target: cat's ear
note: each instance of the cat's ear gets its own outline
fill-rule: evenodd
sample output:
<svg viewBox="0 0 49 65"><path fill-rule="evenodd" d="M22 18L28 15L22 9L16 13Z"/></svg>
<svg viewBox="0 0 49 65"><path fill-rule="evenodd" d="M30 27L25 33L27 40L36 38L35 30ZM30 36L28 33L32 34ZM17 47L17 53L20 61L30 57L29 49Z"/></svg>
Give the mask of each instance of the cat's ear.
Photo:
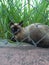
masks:
<svg viewBox="0 0 49 65"><path fill-rule="evenodd" d="M19 24L18 22L18 25L23 26L23 22L22 20Z"/></svg>
<svg viewBox="0 0 49 65"><path fill-rule="evenodd" d="M15 24L14 23L14 22L10 22L10 26Z"/></svg>
<svg viewBox="0 0 49 65"><path fill-rule="evenodd" d="M14 25L14 22L10 20L9 21L9 26Z"/></svg>

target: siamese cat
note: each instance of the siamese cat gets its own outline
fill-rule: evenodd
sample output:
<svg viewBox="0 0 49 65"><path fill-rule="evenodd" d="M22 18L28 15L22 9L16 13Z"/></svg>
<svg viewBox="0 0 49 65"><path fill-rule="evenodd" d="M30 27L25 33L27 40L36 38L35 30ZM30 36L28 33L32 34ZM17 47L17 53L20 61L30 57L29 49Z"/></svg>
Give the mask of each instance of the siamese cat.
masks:
<svg viewBox="0 0 49 65"><path fill-rule="evenodd" d="M23 27L23 21L19 22L21 23L15 23L11 22L10 25L11 30L14 36L12 39L13 41L26 42L29 44L35 45L35 46L39 47L48 48L49 46L49 26L47 25L46 25L39 23L34 23L29 25L25 27Z"/></svg>

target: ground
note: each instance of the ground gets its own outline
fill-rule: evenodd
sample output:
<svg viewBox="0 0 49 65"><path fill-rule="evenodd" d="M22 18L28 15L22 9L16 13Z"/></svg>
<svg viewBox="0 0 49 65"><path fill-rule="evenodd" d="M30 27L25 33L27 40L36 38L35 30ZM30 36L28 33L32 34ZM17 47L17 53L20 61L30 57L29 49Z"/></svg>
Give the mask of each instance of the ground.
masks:
<svg viewBox="0 0 49 65"><path fill-rule="evenodd" d="M0 65L49 65L49 48L42 48L34 47L33 45L29 45L25 43L26 44L17 42L15 43L9 43L8 40L4 39L6 40L1 40L0 38Z"/></svg>
<svg viewBox="0 0 49 65"><path fill-rule="evenodd" d="M0 47L0 65L49 65L49 49L47 48L48 49L42 48L36 48L32 46L19 46L15 47Z"/></svg>

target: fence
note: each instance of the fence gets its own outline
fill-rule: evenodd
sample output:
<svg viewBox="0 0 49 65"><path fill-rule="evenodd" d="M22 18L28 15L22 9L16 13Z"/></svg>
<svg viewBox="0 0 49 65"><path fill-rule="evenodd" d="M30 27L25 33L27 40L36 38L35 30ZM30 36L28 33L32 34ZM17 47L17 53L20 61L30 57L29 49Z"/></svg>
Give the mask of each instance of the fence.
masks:
<svg viewBox="0 0 49 65"><path fill-rule="evenodd" d="M7 22L6 22L8 18L17 22L18 22L22 20L24 21L24 27L25 25L28 25L32 23L36 23L37 22L37 23L44 23L44 24L48 24L49 25L49 1L48 0L43 0L43 1L42 0L3 0L3 1L2 0L0 1L0 6L1 8L0 8L0 12L1 14L0 14L0 19L2 24L2 27L3 29L2 30L3 30L3 33L4 35L7 36L7 31L8 29L5 30L5 28L7 28L8 26L7 26ZM40 40L35 43L35 41L33 39L30 38L30 36L29 37L30 39L31 39L34 45L37 46L37 44L39 44L43 39L46 38L46 36L47 36L48 32ZM22 1L24 1L24 4L22 3ZM6 35L4 34L5 31ZM49 29L49 26L48 29ZM4 19L2 20L2 19ZM1 24L0 25L1 26ZM6 24L4 25L4 24ZM21 2L20 1L21 1ZM7 3L6 3L7 2ZM15 4L14 4L15 3ZM23 4L23 5L22 5ZM3 22L3 23L2 22ZM5 26L6 25L6 26ZM38 28L39 29L39 28ZM26 39L26 38L25 39Z"/></svg>

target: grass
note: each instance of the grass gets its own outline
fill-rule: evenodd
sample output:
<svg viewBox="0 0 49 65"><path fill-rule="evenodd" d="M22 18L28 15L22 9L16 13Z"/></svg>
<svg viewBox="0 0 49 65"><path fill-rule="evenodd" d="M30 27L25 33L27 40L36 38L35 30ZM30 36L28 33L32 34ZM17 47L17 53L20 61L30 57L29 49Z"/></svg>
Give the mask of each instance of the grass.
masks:
<svg viewBox="0 0 49 65"><path fill-rule="evenodd" d="M38 1L36 0L33 1L33 0L0 0L0 37L2 38L6 38L6 39L10 38L11 34L12 35L10 31L9 25L10 21L8 20L14 21L12 22L17 22L17 23L21 21L22 19L24 22L24 26L26 26L32 23L36 23L36 22L45 24L49 25L49 0L42 0L42 1L38 3ZM30 2L32 1L32 5ZM26 2L27 1L29 2Z"/></svg>

